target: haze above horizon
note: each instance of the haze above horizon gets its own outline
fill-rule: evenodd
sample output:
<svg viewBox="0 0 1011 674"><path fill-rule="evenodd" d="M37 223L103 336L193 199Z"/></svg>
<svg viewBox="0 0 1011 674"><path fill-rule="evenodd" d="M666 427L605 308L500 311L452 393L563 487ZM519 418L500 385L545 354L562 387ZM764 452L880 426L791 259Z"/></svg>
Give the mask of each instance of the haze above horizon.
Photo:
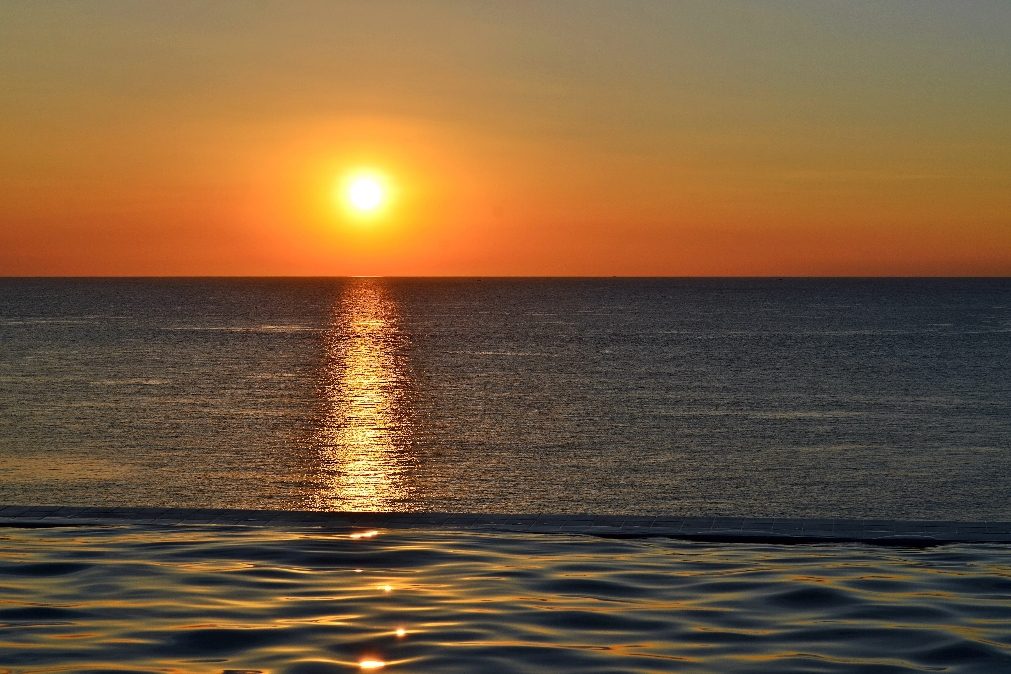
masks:
<svg viewBox="0 0 1011 674"><path fill-rule="evenodd" d="M802 276L1011 276L1011 3L894 2L837 4L664 2L442 3L50 3L5 5L0 29L0 276Z"/></svg>

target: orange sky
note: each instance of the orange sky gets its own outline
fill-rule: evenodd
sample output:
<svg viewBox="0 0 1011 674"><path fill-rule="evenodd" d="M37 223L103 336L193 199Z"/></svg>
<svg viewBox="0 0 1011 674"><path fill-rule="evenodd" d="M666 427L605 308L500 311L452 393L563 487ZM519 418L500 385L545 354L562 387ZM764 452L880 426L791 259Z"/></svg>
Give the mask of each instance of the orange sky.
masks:
<svg viewBox="0 0 1011 674"><path fill-rule="evenodd" d="M52 3L7 5L0 35L0 275L1011 275L1011 6L1007 3L591 3ZM347 171L366 165L388 174L398 193L381 217L357 222L333 203L332 187Z"/></svg>

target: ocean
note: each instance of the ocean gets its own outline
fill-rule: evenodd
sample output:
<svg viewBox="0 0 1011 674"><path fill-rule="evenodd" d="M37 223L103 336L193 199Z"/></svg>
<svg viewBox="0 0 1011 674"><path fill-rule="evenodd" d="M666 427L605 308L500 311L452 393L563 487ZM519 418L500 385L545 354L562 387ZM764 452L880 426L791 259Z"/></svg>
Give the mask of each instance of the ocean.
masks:
<svg viewBox="0 0 1011 674"><path fill-rule="evenodd" d="M0 503L411 511L713 515L988 520L1011 516L1011 279L0 279Z"/></svg>

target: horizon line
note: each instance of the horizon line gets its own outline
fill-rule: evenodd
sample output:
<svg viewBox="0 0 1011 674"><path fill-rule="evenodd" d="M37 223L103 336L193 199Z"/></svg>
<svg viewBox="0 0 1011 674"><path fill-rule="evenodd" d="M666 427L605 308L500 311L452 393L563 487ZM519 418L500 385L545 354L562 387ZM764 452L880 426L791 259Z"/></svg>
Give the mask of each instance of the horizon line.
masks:
<svg viewBox="0 0 1011 674"><path fill-rule="evenodd" d="M490 279L494 280L523 279L585 279L589 280L624 279L632 280L641 279L676 279L683 280L700 279L783 280L833 280L916 280L944 279L951 280L1011 280L1011 274L1007 275L790 275L621 275L403 275L373 275L351 274L319 275L257 275L223 274L136 275L126 274L104 275L0 275L0 280L37 279L95 280L134 279L168 280L175 279L341 279L364 278L452 280L457 279Z"/></svg>

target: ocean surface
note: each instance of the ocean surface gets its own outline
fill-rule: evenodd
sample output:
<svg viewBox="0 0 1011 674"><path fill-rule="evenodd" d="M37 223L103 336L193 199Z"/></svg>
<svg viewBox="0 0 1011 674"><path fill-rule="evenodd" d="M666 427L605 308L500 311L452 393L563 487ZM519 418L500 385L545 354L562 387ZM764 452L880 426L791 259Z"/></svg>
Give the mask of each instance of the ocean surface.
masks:
<svg viewBox="0 0 1011 674"><path fill-rule="evenodd" d="M1011 280L533 279L0 279L0 503L317 509L922 518L974 520L1011 518Z"/></svg>
<svg viewBox="0 0 1011 674"><path fill-rule="evenodd" d="M1011 670L1011 548L961 545L922 550L877 548L859 545L718 545L658 540L608 540L585 536L492 534L415 530L338 533L260 528L123 526L0 530L0 671L27 674L58 672L185 672L189 674L326 674L373 668L391 672L679 672L733 674L946 672L992 674Z"/></svg>

